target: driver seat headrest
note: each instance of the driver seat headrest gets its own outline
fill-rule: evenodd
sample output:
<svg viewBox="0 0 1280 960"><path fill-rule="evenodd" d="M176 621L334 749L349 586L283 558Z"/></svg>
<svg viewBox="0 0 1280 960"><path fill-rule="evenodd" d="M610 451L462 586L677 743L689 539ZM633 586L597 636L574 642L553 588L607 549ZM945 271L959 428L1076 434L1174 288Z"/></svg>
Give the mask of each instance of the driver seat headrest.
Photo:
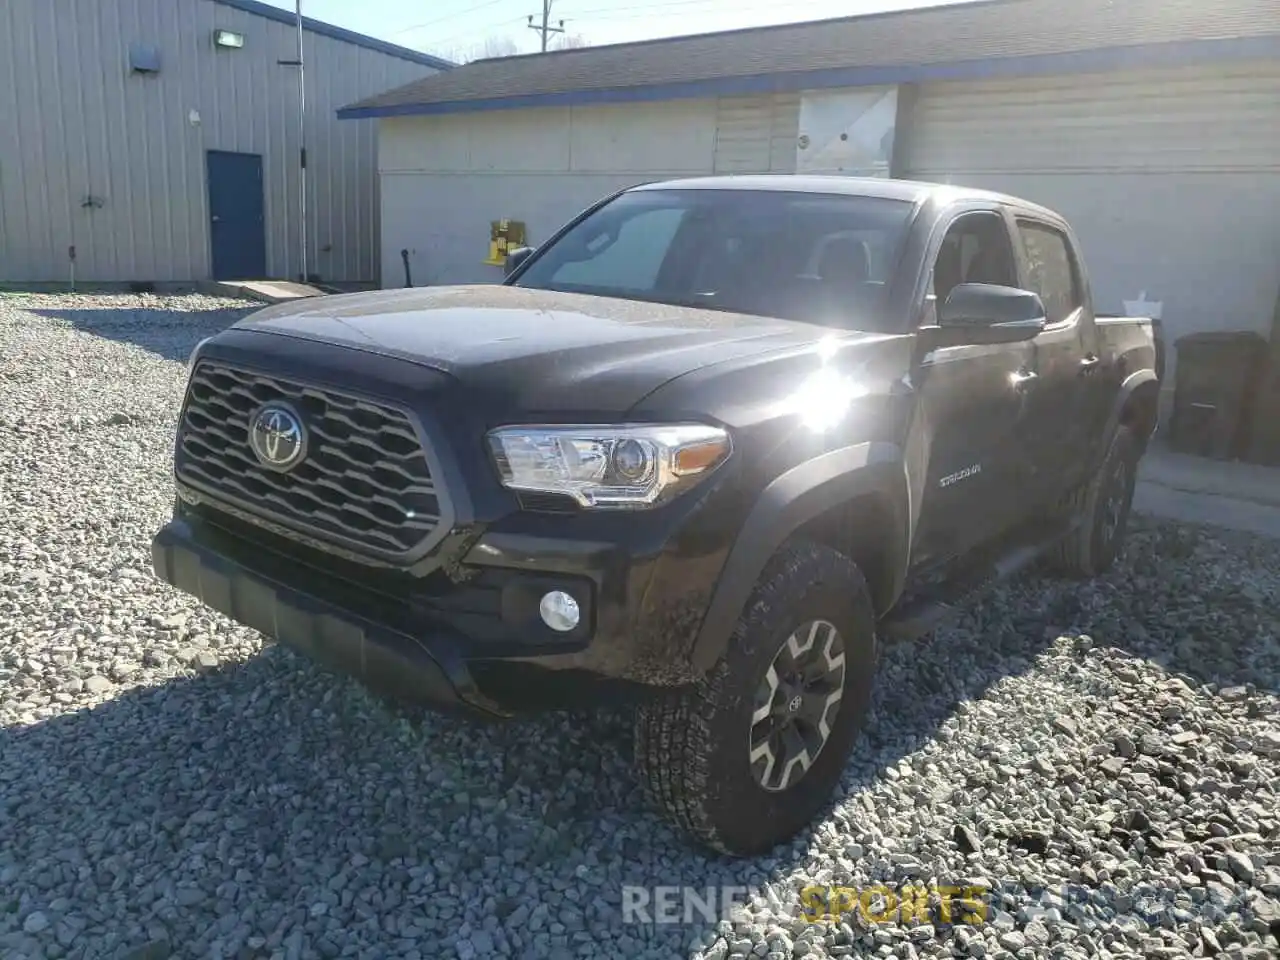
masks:
<svg viewBox="0 0 1280 960"><path fill-rule="evenodd" d="M826 243L822 249L818 265L818 275L827 282L858 283L868 281L870 274L869 258L865 243L849 237L838 237Z"/></svg>

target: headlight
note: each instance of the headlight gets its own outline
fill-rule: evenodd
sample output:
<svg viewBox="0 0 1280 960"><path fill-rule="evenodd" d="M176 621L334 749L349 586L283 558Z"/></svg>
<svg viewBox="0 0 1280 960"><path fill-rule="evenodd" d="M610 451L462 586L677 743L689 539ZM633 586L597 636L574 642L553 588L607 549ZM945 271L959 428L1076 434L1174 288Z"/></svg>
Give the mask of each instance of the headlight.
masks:
<svg viewBox="0 0 1280 960"><path fill-rule="evenodd" d="M187 367L190 369L197 355L203 346L209 342L213 337L206 337L198 342L189 355Z"/></svg>
<svg viewBox="0 0 1280 960"><path fill-rule="evenodd" d="M585 507L614 508L644 508L668 499L704 478L730 454L730 437L723 429L701 424L666 425L570 426L525 426L496 429L489 434L489 442L503 485L512 490L567 495Z"/></svg>

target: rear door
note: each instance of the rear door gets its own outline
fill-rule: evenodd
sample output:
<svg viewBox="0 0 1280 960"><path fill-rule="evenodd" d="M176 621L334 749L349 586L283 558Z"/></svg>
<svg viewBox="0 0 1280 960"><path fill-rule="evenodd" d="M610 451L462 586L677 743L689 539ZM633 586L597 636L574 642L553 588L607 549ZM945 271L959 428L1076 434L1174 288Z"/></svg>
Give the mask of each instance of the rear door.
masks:
<svg viewBox="0 0 1280 960"><path fill-rule="evenodd" d="M1012 217L1017 241L1021 286L1039 294L1045 306L1047 327L1033 342L1032 369L1036 376L1035 388L1028 393L1027 429L1028 443L1022 465L1027 490L1035 502L1032 507L1049 505L1084 480L1097 433L1094 384L1102 366L1098 356L1097 332L1087 290L1069 233L1062 225L1035 213L1013 210Z"/></svg>
<svg viewBox="0 0 1280 960"><path fill-rule="evenodd" d="M912 375L919 395L917 428L927 437L928 454L913 556L920 564L956 556L1006 530L1025 511L1019 479L1033 347L1028 343L953 346L935 350L921 359ZM1016 256L1002 211L993 207L963 212L953 218L932 250L932 274L923 323L934 323L933 313L957 284L968 282L1017 285Z"/></svg>

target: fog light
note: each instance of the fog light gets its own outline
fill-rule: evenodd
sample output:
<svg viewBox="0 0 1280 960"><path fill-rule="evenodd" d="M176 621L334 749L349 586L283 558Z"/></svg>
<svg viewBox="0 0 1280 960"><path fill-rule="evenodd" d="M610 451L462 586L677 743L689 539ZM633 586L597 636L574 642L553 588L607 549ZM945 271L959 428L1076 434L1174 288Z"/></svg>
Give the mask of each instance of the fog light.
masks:
<svg viewBox="0 0 1280 960"><path fill-rule="evenodd" d="M562 591L551 591L542 597L539 606L540 615L545 624L552 629L561 632L571 631L578 625L580 618L579 603L570 595Z"/></svg>

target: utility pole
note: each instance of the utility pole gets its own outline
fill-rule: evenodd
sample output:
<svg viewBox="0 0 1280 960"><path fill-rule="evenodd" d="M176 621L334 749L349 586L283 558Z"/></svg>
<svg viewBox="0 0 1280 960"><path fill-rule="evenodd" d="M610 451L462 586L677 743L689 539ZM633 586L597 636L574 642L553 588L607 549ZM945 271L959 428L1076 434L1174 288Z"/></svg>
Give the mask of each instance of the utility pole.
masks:
<svg viewBox="0 0 1280 960"><path fill-rule="evenodd" d="M308 279L307 179L305 73L303 60L304 32L302 9L302 0L296 0L295 5L296 29L296 60L277 60L278 65L298 68L298 120L299 142L299 216L300 238L301 280L305 284Z"/></svg>
<svg viewBox="0 0 1280 960"><path fill-rule="evenodd" d="M549 26L551 8L553 0L542 0L541 25L535 23L533 14L528 16L528 27L539 33L541 40L541 51L546 53L548 45L548 38L550 34L558 33L562 34L565 32L564 19L560 20L557 27Z"/></svg>
<svg viewBox="0 0 1280 960"><path fill-rule="evenodd" d="M305 74L303 51L304 32L303 27L302 0L296 0L295 8L297 24L297 52L299 87L299 129L300 151L300 207L301 281L304 285L309 281L308 258L307 195L306 109Z"/></svg>

